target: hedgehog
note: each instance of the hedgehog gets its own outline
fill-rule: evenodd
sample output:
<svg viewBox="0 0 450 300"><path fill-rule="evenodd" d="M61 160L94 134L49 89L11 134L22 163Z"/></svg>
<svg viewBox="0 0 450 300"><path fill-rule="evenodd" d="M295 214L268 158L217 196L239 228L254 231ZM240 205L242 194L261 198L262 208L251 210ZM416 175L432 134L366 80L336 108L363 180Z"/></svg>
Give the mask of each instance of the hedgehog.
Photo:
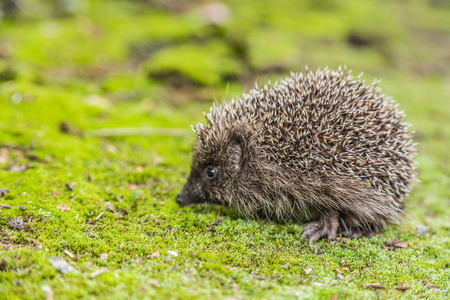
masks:
<svg viewBox="0 0 450 300"><path fill-rule="evenodd" d="M361 75L354 78L350 71L340 67L336 70L320 69L315 72L292 73L283 80L261 88L257 85L247 93L223 104L214 104L206 115L207 124L198 123L192 127L197 137L193 150L191 171L186 183L176 197L176 201L180 207L198 203L217 204L233 208L245 217L261 217L280 222L292 220L304 223L301 239L308 238L311 245L323 237L334 240L339 236L351 238L374 235L389 221L399 222L405 207L404 201L410 192L416 176L414 157L416 152L409 123L404 122L405 115L391 99L382 94L377 82L366 84Z"/></svg>

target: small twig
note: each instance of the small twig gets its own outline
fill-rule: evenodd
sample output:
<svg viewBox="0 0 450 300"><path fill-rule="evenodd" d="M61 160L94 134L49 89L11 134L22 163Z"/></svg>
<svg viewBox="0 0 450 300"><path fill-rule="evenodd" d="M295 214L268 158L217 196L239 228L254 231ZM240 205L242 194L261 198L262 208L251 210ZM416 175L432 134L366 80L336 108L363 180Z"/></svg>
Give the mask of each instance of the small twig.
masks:
<svg viewBox="0 0 450 300"><path fill-rule="evenodd" d="M104 212L102 212L95 218L95 222L96 221L103 216Z"/></svg>
<svg viewBox="0 0 450 300"><path fill-rule="evenodd" d="M184 129L174 128L163 128L141 127L128 127L126 128L112 128L94 129L86 130L83 135L86 137L99 137L122 136L167 136L182 137L186 137L190 136L189 131Z"/></svg>

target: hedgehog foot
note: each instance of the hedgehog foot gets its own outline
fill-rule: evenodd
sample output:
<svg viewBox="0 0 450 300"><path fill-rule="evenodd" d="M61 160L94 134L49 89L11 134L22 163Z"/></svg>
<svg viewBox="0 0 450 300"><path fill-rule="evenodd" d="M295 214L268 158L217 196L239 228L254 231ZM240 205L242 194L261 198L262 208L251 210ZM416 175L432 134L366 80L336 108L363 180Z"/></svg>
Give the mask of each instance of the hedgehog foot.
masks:
<svg viewBox="0 0 450 300"><path fill-rule="evenodd" d="M329 241L337 239L337 235L339 224L339 213L335 211L330 211L332 212L327 212L321 215L320 219L318 221L305 224L304 228L302 232L302 236L301 239L308 238L311 245L323 237L327 237Z"/></svg>
<svg viewBox="0 0 450 300"><path fill-rule="evenodd" d="M352 238L358 238L365 235L366 236L369 238L370 238L376 234L378 233L378 229L370 229L358 227L351 227L347 228L343 229L345 230L339 231L338 235L342 235L343 237Z"/></svg>

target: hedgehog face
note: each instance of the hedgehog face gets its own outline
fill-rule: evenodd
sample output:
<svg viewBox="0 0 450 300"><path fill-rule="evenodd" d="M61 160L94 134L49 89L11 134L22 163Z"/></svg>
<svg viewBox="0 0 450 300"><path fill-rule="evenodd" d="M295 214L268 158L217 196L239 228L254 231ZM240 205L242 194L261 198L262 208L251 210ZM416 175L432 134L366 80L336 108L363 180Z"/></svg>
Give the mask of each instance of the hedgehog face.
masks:
<svg viewBox="0 0 450 300"><path fill-rule="evenodd" d="M225 134L220 137L206 137L206 135L199 135L194 150L191 172L186 183L176 198L178 205L183 206L200 203L220 204L226 206L230 205L230 197L229 193L232 189L233 183L239 179L242 172L243 163L243 151L245 144L242 135L235 130L227 130Z"/></svg>
<svg viewBox="0 0 450 300"><path fill-rule="evenodd" d="M212 190L217 189L221 185L222 177L222 167L217 165L209 165L205 167L195 166L192 167L191 173L186 183L179 194L176 197L177 204L182 207L187 205L201 203L220 203L212 194Z"/></svg>

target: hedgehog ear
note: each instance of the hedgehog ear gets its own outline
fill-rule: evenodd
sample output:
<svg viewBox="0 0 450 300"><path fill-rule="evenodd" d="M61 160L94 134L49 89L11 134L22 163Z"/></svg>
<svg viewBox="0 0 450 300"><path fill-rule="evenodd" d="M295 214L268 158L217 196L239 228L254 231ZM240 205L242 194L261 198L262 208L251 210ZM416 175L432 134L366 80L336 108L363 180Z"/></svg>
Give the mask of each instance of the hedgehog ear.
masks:
<svg viewBox="0 0 450 300"><path fill-rule="evenodd" d="M245 138L244 137L241 132L237 131L233 131L231 135L230 140L228 146L228 150L229 156L231 160L231 164L235 171L240 171L243 167L245 163L245 158L243 154L245 150L246 144Z"/></svg>

